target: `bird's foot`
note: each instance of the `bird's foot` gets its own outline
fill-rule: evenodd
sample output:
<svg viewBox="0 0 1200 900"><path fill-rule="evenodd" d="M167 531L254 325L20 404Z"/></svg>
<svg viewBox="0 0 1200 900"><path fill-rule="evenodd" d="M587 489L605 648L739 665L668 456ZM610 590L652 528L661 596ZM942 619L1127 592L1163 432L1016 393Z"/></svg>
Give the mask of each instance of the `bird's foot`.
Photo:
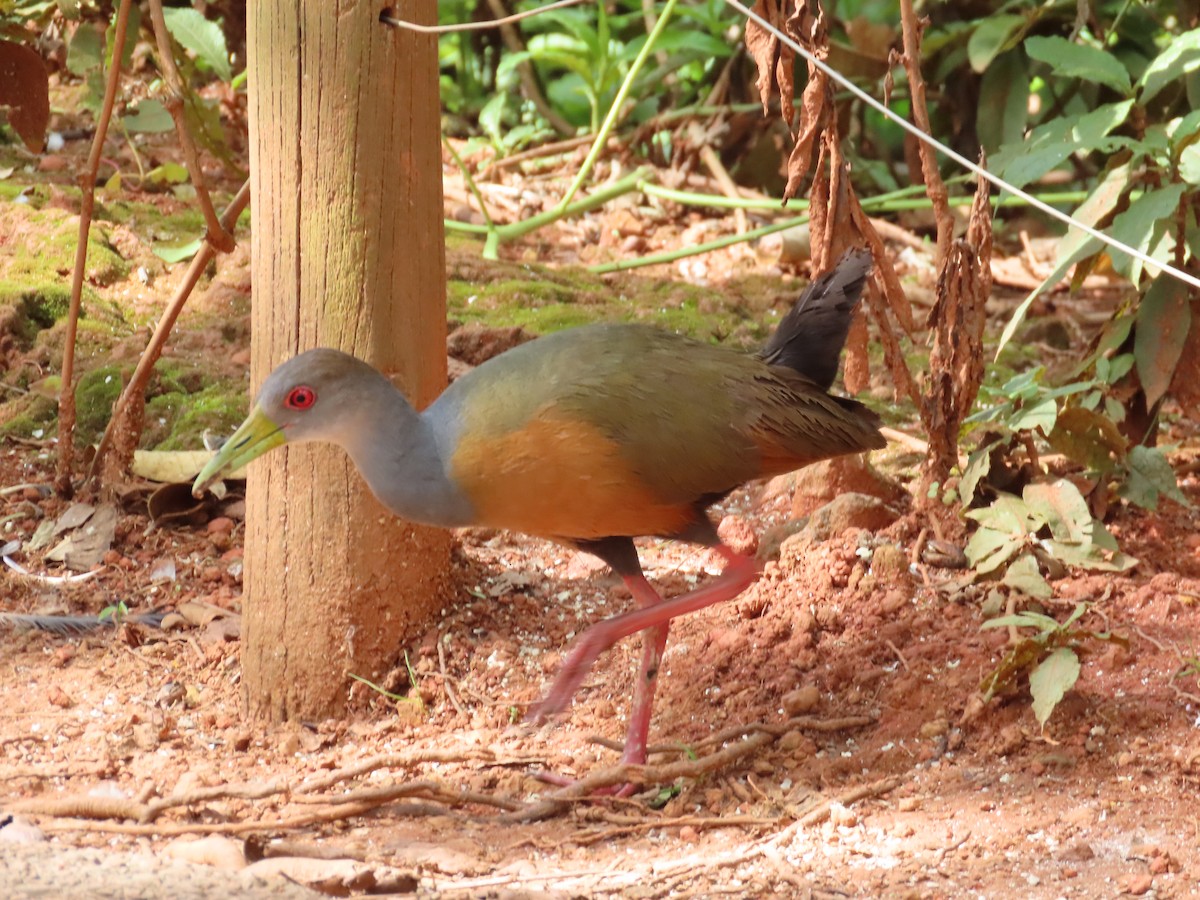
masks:
<svg viewBox="0 0 1200 900"><path fill-rule="evenodd" d="M598 797L628 798L638 792L641 785L627 782L597 788L589 792L589 796ZM533 773L533 777L540 781L559 788L568 788L579 784L581 779L574 778L556 773L545 771L537 771Z"/></svg>

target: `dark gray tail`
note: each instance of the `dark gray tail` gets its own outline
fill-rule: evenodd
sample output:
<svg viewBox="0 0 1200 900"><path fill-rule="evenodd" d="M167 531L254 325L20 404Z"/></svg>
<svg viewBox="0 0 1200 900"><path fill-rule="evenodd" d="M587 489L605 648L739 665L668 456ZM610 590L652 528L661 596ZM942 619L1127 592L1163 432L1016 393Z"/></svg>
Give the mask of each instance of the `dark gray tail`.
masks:
<svg viewBox="0 0 1200 900"><path fill-rule="evenodd" d="M760 355L768 364L788 367L804 375L825 390L829 389L836 377L840 354L846 340L853 311L861 297L873 261L868 250L858 249L846 252L833 269L812 282L781 321Z"/></svg>

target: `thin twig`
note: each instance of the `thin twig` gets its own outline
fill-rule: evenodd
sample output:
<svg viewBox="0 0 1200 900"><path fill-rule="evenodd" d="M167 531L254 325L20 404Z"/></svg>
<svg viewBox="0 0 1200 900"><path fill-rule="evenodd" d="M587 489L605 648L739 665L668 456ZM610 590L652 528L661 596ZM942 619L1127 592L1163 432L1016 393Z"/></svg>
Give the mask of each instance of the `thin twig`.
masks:
<svg viewBox="0 0 1200 900"><path fill-rule="evenodd" d="M78 180L81 190L81 203L78 234L64 344L59 401L59 441L55 483L55 489L62 497L69 497L73 492L71 476L74 463L74 433L76 417L74 373L76 344L84 274L87 259L88 239L94 209L96 181L108 128L111 121L123 58L131 0L121 0L116 19L111 59L101 111L96 121L96 129L87 164Z"/></svg>
<svg viewBox="0 0 1200 900"><path fill-rule="evenodd" d="M735 183L716 152L709 145L704 145L699 149L700 159L708 169L726 197L735 198L740 198L740 194ZM739 208L734 211L736 231L738 235L744 235L747 230L747 219L745 210Z"/></svg>
<svg viewBox="0 0 1200 900"><path fill-rule="evenodd" d="M446 695L457 712L464 716L468 715L466 710L461 703L458 698L451 679L447 671L443 641L440 638L437 643L440 672L442 676Z"/></svg>
<svg viewBox="0 0 1200 900"><path fill-rule="evenodd" d="M459 169L462 175L467 188L474 197L479 205L479 209L489 229L495 227L486 203L475 181L466 165L447 137L443 134L442 139L443 145Z"/></svg>
<svg viewBox="0 0 1200 900"><path fill-rule="evenodd" d="M528 161L567 152L588 144L594 140L594 135L586 134L543 145L498 159L494 159L486 166L481 174L487 176L499 170L516 166Z"/></svg>
<svg viewBox="0 0 1200 900"><path fill-rule="evenodd" d="M150 15L157 44L166 87L165 105L174 122L185 164L206 224L205 240L222 252L231 252L235 246L235 240L231 232L218 217L205 182L192 137L186 121L185 108L186 86L175 64L170 37L165 21L161 0L149 0Z"/></svg>
<svg viewBox="0 0 1200 900"><path fill-rule="evenodd" d="M462 750L453 749L445 750L424 749L413 751L386 754L373 757L334 771L320 778L314 779L296 787L293 792L298 795L312 794L327 790L338 783L350 780L380 769L402 769L425 763L473 762L494 763L498 761L494 752L482 749Z"/></svg>
<svg viewBox="0 0 1200 900"><path fill-rule="evenodd" d="M885 643L897 658L907 673L911 673L911 668L904 655L897 646L891 639L886 639Z"/></svg>
<svg viewBox="0 0 1200 900"><path fill-rule="evenodd" d="M115 466L110 466L107 471L115 469L124 470L131 460L138 429L134 424L140 421L140 415L130 416L135 403L142 403L139 412L144 408L144 393L154 367L158 360L174 325L192 291L218 250L206 239L191 262L177 291L166 309L140 358L134 373L115 404L113 414L102 436L88 472L87 481L106 471L103 467L116 434L121 433L124 439L118 449L119 458ZM247 180L221 216L221 227L231 232L250 199L250 181Z"/></svg>
<svg viewBox="0 0 1200 900"><path fill-rule="evenodd" d="M347 805L372 804L376 807L398 799L419 798L437 800L449 806L482 805L508 810L515 810L524 807L520 801L452 787L433 780L420 780L405 782L396 782L348 792L343 795L300 795L295 797L295 802L304 804Z"/></svg>
<svg viewBox="0 0 1200 900"><path fill-rule="evenodd" d="M900 0L903 41L903 63L908 79L913 124L927 135L932 135L925 96L926 86L920 69L921 55L921 35L924 25L917 18L912 0ZM920 141L919 148L923 179L932 204L937 231L937 267L942 272L947 260L953 233L954 220L947 201L948 191L938 169L932 146L927 141Z"/></svg>

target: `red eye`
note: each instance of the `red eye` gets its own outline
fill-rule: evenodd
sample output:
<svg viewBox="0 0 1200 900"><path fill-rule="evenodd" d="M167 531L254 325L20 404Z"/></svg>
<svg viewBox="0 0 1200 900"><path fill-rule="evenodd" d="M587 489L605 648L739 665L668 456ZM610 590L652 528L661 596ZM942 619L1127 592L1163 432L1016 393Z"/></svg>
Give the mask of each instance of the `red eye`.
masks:
<svg viewBox="0 0 1200 900"><path fill-rule="evenodd" d="M293 388L288 395L285 402L285 406L290 409L303 411L311 408L316 401L316 394L314 390L307 386L301 385Z"/></svg>

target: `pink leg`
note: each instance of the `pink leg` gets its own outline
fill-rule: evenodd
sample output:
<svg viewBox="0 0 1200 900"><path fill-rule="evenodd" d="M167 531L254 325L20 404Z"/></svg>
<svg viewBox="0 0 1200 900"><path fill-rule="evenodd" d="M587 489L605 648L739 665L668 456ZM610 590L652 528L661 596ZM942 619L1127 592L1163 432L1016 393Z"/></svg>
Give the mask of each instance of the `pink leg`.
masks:
<svg viewBox="0 0 1200 900"><path fill-rule="evenodd" d="M621 763L645 764L647 754L648 734L659 670L667 641L670 624L669 620L642 632L642 657L639 672L635 684L626 739ZM625 582L639 606L644 609L657 606L663 602L661 597L642 575L624 577Z"/></svg>
<svg viewBox="0 0 1200 900"><path fill-rule="evenodd" d="M640 608L599 622L584 632L565 661L555 682L544 699L530 710L528 718L538 722L564 709L600 654L622 639L639 631L654 629L647 637L631 715L624 761L644 761L647 736L658 667L670 622L674 618L735 597L756 580L761 569L757 562L722 545L716 548L728 561L724 572L711 583L688 593L665 600L654 600L659 596L645 580L626 579Z"/></svg>

